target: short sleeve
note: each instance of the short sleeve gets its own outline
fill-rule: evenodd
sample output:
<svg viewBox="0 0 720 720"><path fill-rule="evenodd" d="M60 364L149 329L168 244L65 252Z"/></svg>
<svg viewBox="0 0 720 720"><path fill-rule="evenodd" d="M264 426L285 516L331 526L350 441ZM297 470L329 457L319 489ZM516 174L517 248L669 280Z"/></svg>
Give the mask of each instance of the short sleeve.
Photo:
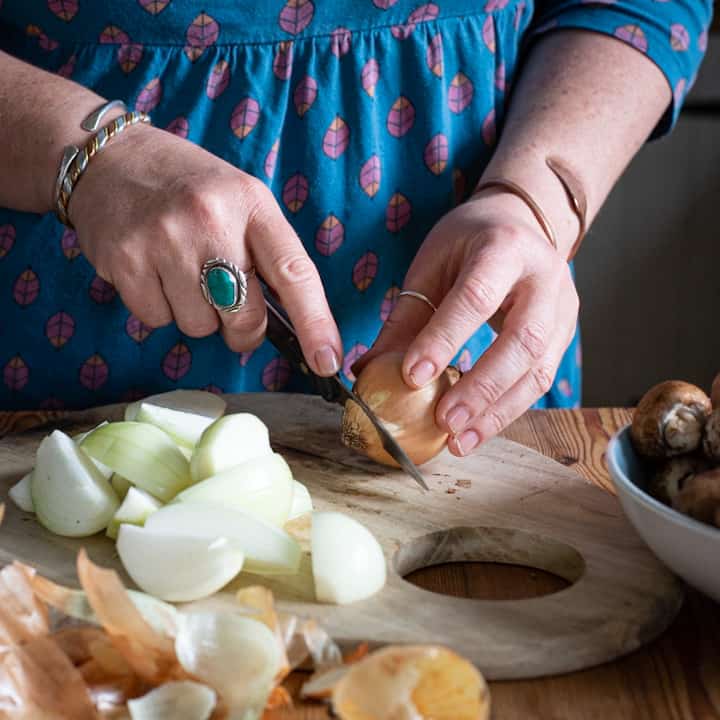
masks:
<svg viewBox="0 0 720 720"><path fill-rule="evenodd" d="M673 92L672 103L653 133L654 138L669 132L676 121L686 95L692 86L707 46L709 25L712 17L712 0L606 0L602 2L589 2L585 0L538 0L534 17L529 30L529 37L536 37L552 30L568 28L583 29L613 36L648 56L663 72Z"/></svg>

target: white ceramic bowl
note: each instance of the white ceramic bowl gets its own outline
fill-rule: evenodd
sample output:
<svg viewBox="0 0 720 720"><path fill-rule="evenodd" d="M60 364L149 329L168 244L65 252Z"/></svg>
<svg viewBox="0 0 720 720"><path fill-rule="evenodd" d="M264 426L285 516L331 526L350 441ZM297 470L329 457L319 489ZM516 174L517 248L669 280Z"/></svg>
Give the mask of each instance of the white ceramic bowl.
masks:
<svg viewBox="0 0 720 720"><path fill-rule="evenodd" d="M631 444L628 426L615 434L608 445L607 458L610 475L625 513L639 534L658 558L671 570L691 585L720 602L720 530L695 520L654 499L645 490L647 471Z"/></svg>

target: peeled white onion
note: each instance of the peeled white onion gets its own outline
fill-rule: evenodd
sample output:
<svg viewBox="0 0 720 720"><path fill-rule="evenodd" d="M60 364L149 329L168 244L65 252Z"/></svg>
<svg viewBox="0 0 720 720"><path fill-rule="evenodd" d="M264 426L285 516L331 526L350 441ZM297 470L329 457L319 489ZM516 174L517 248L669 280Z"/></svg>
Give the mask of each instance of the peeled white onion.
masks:
<svg viewBox="0 0 720 720"><path fill-rule="evenodd" d="M31 481L31 495L38 521L49 530L59 535L74 537L81 537L95 534L107 526L119 505L119 501L110 484L91 460L70 437L57 430L42 441L37 451L36 464Z"/></svg>
<svg viewBox="0 0 720 720"><path fill-rule="evenodd" d="M93 458L111 467L113 471L123 476L132 483L165 502L169 500L190 484L189 463L175 443L165 432L150 424L133 422L112 422L93 431L82 441L81 448Z"/></svg>
<svg viewBox="0 0 720 720"><path fill-rule="evenodd" d="M33 472L32 471L23 477L9 489L8 494L15 504L22 510L26 512L34 512L34 506L31 493L31 480Z"/></svg>
<svg viewBox="0 0 720 720"><path fill-rule="evenodd" d="M382 548L372 533L355 519L342 513L332 511L316 512L312 514L311 548L312 563L316 594L318 601L339 604L347 604L367 598L381 590L386 581L386 565Z"/></svg>
<svg viewBox="0 0 720 720"><path fill-rule="evenodd" d="M164 507L148 517L144 527L155 532L180 533L187 536L211 539L222 537L235 541L242 550L245 557L243 571L268 574L285 574L297 572L301 556L300 546L283 530L252 516L224 506L198 503L174 503Z"/></svg>
<svg viewBox="0 0 720 720"><path fill-rule="evenodd" d="M197 443L207 427L224 414L226 407L226 401L217 395L209 392L196 390L176 390L144 398L128 405L125 412L125 420L150 423L162 429L179 444L192 449Z"/></svg>
<svg viewBox="0 0 720 720"><path fill-rule="evenodd" d="M144 591L160 599L173 602L197 600L211 595L219 590L239 573L243 565L244 555L237 542L224 538L208 539L186 536L180 533L167 533L127 524L120 525L117 543L117 550L124 567L134 582Z"/></svg>
<svg viewBox="0 0 720 720"><path fill-rule="evenodd" d="M314 509L312 499L308 489L305 485L295 480L293 486L293 496L288 521L310 512Z"/></svg>
<svg viewBox="0 0 720 720"><path fill-rule="evenodd" d="M217 420L205 430L195 448L191 461L191 474L194 482L198 482L238 465L243 464L248 461L271 453L268 429L258 417L248 413L238 413L225 416Z"/></svg>
<svg viewBox="0 0 720 720"><path fill-rule="evenodd" d="M160 509L162 505L157 499L139 488L130 487L123 501L108 525L106 532L107 536L113 539L117 537L118 531L121 524L125 523L142 526L150 515Z"/></svg>
<svg viewBox="0 0 720 720"><path fill-rule="evenodd" d="M277 453L273 453L249 460L240 465L234 466L191 486L176 496L176 502L194 502L216 504L241 511L281 527L289 516L294 491L292 472L283 457Z"/></svg>
<svg viewBox="0 0 720 720"><path fill-rule="evenodd" d="M216 692L209 687L193 681L180 681L168 682L152 690L141 697L129 700L127 706L132 720L208 720L214 710L217 700Z"/></svg>
<svg viewBox="0 0 720 720"><path fill-rule="evenodd" d="M72 437L73 440L79 447L83 441L90 433L99 428L107 425L109 421L103 421L93 429L77 434ZM106 479L111 479L114 471L106 465L94 459L93 461Z"/></svg>
<svg viewBox="0 0 720 720"><path fill-rule="evenodd" d="M217 689L228 708L231 718L245 718L244 713L262 712L269 693L274 685L274 680L283 660L279 645L273 632L262 622L240 614L227 612L192 612L185 616L175 641L177 659L187 672ZM256 717L250 714L246 717Z"/></svg>
<svg viewBox="0 0 720 720"><path fill-rule="evenodd" d="M121 501L126 497L126 496L130 488L133 486L131 482L121 475L114 473L110 479L112 486Z"/></svg>

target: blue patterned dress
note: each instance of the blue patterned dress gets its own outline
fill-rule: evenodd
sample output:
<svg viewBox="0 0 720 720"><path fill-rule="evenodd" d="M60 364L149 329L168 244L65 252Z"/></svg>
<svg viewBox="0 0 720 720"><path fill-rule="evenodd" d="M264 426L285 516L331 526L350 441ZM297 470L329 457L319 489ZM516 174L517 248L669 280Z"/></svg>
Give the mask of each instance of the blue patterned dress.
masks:
<svg viewBox="0 0 720 720"><path fill-rule="evenodd" d="M343 375L351 381L350 365L372 342L394 303L407 268L430 227L471 190L493 149L522 51L531 38L558 28L581 28L614 36L649 56L662 70L674 91L674 102L656 132L670 129L706 48L711 1L605 0L596 3L579 0L439 0L422 4L416 0L206 0L0 0L0 49L152 114L153 123L203 146L267 183L319 269L346 348ZM187 338L173 325L152 331L129 313L113 287L98 277L79 250L75 234L61 226L52 215L40 216L0 208L0 408L85 407L178 387L202 387L225 392L304 389L301 382L267 342L253 353L232 354L218 335L202 339ZM580 348L577 335L561 363L554 385L539 406L573 406L580 400ZM486 349L494 335L484 326L455 359L464 370Z"/></svg>

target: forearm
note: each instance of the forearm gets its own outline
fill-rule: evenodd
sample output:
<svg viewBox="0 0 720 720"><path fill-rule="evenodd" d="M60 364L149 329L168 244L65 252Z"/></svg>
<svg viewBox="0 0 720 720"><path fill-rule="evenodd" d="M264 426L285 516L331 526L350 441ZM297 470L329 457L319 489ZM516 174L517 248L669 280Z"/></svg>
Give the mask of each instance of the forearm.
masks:
<svg viewBox="0 0 720 720"><path fill-rule="evenodd" d="M670 102L672 92L659 68L641 53L610 37L585 31L569 30L551 33L538 42L529 55L514 89L499 144L483 177L506 177L523 186L545 211L558 235L558 250L566 256L578 235L578 224L562 185L546 164L547 157L559 157L573 171L584 189L588 202L587 222L591 222L618 178L634 155L647 139Z"/></svg>
<svg viewBox="0 0 720 720"><path fill-rule="evenodd" d="M0 206L25 211L41 213L51 210L53 205L53 186L64 147L72 143L82 145L90 136L80 128L80 122L103 102L103 98L78 84L34 67L0 51L0 167Z"/></svg>

